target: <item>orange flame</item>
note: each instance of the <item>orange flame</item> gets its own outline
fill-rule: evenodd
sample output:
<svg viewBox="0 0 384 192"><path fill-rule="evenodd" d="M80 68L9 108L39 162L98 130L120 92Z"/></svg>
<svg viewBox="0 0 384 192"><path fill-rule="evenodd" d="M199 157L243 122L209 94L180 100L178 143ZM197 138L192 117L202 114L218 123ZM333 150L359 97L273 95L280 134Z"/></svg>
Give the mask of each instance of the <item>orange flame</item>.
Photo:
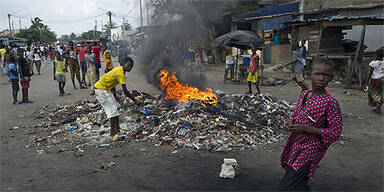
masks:
<svg viewBox="0 0 384 192"><path fill-rule="evenodd" d="M163 90L165 90L167 94L165 98L166 100L171 99L175 99L179 101L180 102L184 102L190 100L199 100L204 104L209 104L216 105L218 101L218 100L217 96L213 93L212 89L208 88L204 91L197 89L199 88L188 86L189 85L184 85L178 82L178 80L174 72L171 76L168 71L164 70L163 70L158 74L159 82L159 87Z"/></svg>

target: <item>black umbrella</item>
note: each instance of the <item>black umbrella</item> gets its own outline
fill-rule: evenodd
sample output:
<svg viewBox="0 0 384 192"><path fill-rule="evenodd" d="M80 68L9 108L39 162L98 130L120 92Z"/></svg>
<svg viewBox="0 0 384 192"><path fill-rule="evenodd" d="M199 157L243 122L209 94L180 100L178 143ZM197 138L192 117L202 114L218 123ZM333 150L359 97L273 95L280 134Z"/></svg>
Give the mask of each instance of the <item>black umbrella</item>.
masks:
<svg viewBox="0 0 384 192"><path fill-rule="evenodd" d="M258 35L251 31L243 30L238 30L226 34L219 37L215 39L214 44L214 46L224 46L235 47L241 49L249 49L253 47L257 48L261 48L264 47L264 42Z"/></svg>

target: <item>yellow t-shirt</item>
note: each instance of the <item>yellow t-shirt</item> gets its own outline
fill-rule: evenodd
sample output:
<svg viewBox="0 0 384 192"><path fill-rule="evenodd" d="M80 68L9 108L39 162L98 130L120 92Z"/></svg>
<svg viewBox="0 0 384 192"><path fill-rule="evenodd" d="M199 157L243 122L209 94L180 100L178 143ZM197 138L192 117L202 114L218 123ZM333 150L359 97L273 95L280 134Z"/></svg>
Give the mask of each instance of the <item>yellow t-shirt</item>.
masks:
<svg viewBox="0 0 384 192"><path fill-rule="evenodd" d="M104 59L105 69L113 69L112 56L111 58L110 52L109 50L105 50L103 55ZM109 54L109 58L108 59L107 53Z"/></svg>
<svg viewBox="0 0 384 192"><path fill-rule="evenodd" d="M55 75L65 75L64 68L65 70L65 59L61 60L63 61L55 60L54 59L55 67Z"/></svg>
<svg viewBox="0 0 384 192"><path fill-rule="evenodd" d="M4 56L6 51L6 49L2 48L1 50L0 48L1 60L4 60Z"/></svg>
<svg viewBox="0 0 384 192"><path fill-rule="evenodd" d="M126 84L126 81L123 67L121 66L120 66L113 68L111 71L105 74L101 77L99 81L98 80L94 86L96 89L103 90L109 90L113 88L118 84Z"/></svg>

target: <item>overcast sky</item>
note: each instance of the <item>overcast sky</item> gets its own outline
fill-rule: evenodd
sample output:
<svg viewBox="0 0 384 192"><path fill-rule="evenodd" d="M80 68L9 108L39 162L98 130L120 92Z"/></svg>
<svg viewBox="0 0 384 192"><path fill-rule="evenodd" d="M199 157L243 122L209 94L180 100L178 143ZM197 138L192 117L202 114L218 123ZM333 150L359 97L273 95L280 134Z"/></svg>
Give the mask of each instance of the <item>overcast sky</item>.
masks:
<svg viewBox="0 0 384 192"><path fill-rule="evenodd" d="M10 13L16 16L11 17L15 29L19 29L19 18L20 16L21 26L23 28L31 26L30 18L38 17L42 19L43 23L47 25L58 35L69 34L73 32L77 34L94 29L95 24L95 20L97 20L97 29L101 31L101 23L106 24L109 20L106 11L112 11L112 21L120 25L122 24L122 16L130 13L124 18L132 25L136 27L140 26L140 11L139 0L0 0L0 31L7 29L9 29L7 13ZM143 15L144 25L146 25L146 10L144 6L146 0L142 0L143 4Z"/></svg>

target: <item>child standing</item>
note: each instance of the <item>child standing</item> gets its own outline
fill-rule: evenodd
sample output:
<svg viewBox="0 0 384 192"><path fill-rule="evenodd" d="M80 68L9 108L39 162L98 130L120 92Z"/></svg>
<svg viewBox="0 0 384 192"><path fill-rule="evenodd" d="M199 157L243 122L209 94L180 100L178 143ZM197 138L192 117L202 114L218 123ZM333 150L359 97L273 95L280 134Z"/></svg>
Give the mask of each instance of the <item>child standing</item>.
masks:
<svg viewBox="0 0 384 192"><path fill-rule="evenodd" d="M379 52L378 52L374 55L376 55L376 59L375 60L370 62L369 66L373 68L371 77L370 82L368 95L369 103L370 106L375 107L373 111L378 114L381 114L381 107L383 103L383 88L384 68L384 57L383 53Z"/></svg>
<svg viewBox="0 0 384 192"><path fill-rule="evenodd" d="M95 94L94 89L94 84L95 84L97 80L96 71L96 64L94 61L95 54L93 53L91 47L89 47L87 52L84 57L85 57L86 66L87 70L87 74L88 78L89 86L91 86L91 90L90 95L94 95Z"/></svg>
<svg viewBox="0 0 384 192"><path fill-rule="evenodd" d="M24 49L20 48L18 50L18 56L19 56L16 60L20 70L20 82L22 89L22 103L33 103L33 102L29 100L28 93L28 88L30 87L31 75L28 61L27 60L24 56Z"/></svg>
<svg viewBox="0 0 384 192"><path fill-rule="evenodd" d="M256 86L257 92L256 94L260 94L261 92L258 85L258 76L260 65L260 58L258 54L257 55L256 50L254 47L252 50L252 54L253 54L251 58L249 69L249 73L247 78L249 91L248 90L247 94L252 94L252 87L251 89L252 83Z"/></svg>
<svg viewBox="0 0 384 192"><path fill-rule="evenodd" d="M332 62L328 60L318 60L313 62L310 75L310 79L312 83L312 90L306 90L301 93L297 104L292 114L291 121L286 123L284 128L291 133L287 141L280 159L281 167L287 171L281 180L279 186L279 191L310 191L308 184L308 180L313 177L317 166L325 155L328 147L340 137L342 132L342 116L340 106L337 100L327 92L325 88L333 76L334 67Z"/></svg>
<svg viewBox="0 0 384 192"><path fill-rule="evenodd" d="M6 59L9 64L8 65L8 72L7 72L10 79L12 85L13 95L13 104L21 104L21 102L17 100L17 96L19 89L19 79L17 66L15 63L15 58L12 54L8 54Z"/></svg>
<svg viewBox="0 0 384 192"><path fill-rule="evenodd" d="M56 52L56 58L53 63L54 69L53 67L54 80L58 82L59 86L59 96L64 96L65 93L64 88L66 80L65 77L66 67L65 62L66 64L65 59L62 58L59 52Z"/></svg>

